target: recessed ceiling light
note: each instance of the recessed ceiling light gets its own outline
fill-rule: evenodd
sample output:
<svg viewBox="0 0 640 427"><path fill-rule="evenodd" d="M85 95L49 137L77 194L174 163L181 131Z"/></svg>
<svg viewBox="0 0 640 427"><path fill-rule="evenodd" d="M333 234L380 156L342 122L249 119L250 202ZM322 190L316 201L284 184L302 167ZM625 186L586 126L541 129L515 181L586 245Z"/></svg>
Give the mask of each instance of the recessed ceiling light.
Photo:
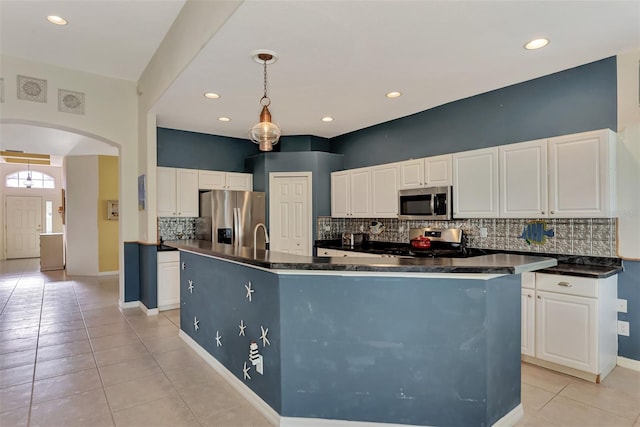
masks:
<svg viewBox="0 0 640 427"><path fill-rule="evenodd" d="M220 98L220 95L216 93L210 92L208 92L204 94L205 97L211 99L216 99Z"/></svg>
<svg viewBox="0 0 640 427"><path fill-rule="evenodd" d="M51 23L57 25L64 26L62 25L67 25L67 21L63 18L59 16L53 15L49 15L48 17L47 15L47 20Z"/></svg>
<svg viewBox="0 0 640 427"><path fill-rule="evenodd" d="M219 117L218 120L222 122L230 122L231 120L230 118L226 117Z"/></svg>
<svg viewBox="0 0 640 427"><path fill-rule="evenodd" d="M402 94L401 92L397 91L393 91L386 94L387 99L388 98L396 98L401 96Z"/></svg>
<svg viewBox="0 0 640 427"><path fill-rule="evenodd" d="M532 40L528 42L524 45L524 48L528 50L532 50L539 49L548 45L549 43L549 39L543 38L538 38Z"/></svg>
<svg viewBox="0 0 640 427"><path fill-rule="evenodd" d="M333 118L329 116L326 116L321 119L324 122L330 122L334 120Z"/></svg>

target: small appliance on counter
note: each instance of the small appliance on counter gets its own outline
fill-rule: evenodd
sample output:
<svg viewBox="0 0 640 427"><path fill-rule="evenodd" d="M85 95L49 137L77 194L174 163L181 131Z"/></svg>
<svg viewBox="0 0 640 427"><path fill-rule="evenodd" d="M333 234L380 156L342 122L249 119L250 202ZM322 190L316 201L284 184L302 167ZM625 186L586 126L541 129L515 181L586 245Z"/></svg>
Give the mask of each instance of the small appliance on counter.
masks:
<svg viewBox="0 0 640 427"><path fill-rule="evenodd" d="M414 256L433 257L464 257L468 255L465 246L465 242L462 229L457 228L441 229L434 229L428 228L411 228L409 232L410 246L411 244L410 255Z"/></svg>
<svg viewBox="0 0 640 427"><path fill-rule="evenodd" d="M368 241L368 235L364 233L348 233L344 232L346 233L342 233L342 247L348 247L352 248L355 246L360 246Z"/></svg>

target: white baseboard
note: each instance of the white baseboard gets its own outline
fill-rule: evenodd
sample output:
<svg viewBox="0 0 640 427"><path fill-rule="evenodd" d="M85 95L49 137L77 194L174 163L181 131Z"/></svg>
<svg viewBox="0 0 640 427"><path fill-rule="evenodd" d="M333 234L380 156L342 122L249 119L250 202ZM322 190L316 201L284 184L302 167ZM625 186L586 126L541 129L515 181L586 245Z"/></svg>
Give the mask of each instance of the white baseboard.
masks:
<svg viewBox="0 0 640 427"><path fill-rule="evenodd" d="M183 331L179 330L179 336L188 345L210 366L218 373L256 409L267 419L270 424L277 427L426 427L414 425L357 421L353 421L311 418L287 417L282 417L259 396L234 375L222 364ZM510 427L516 424L524 415L522 403L520 404L495 423L492 427Z"/></svg>
<svg viewBox="0 0 640 427"><path fill-rule="evenodd" d="M102 272L98 272L97 276L104 276L119 275L119 271L117 270L115 271L110 271Z"/></svg>
<svg viewBox="0 0 640 427"><path fill-rule="evenodd" d="M521 403L491 426L494 427L510 427L516 425L516 423L522 419L524 415L523 405Z"/></svg>
<svg viewBox="0 0 640 427"><path fill-rule="evenodd" d="M235 389L274 426L280 426L280 415L272 408L254 392L240 380L236 377L221 363L184 332L180 329L179 335L203 360L217 372Z"/></svg>
<svg viewBox="0 0 640 427"><path fill-rule="evenodd" d="M180 302L178 302L173 304L159 305L158 308L159 311L171 310L180 308Z"/></svg>
<svg viewBox="0 0 640 427"><path fill-rule="evenodd" d="M119 301L119 303L118 304L120 309L138 308L140 306L140 302L138 301L133 301L127 302Z"/></svg>
<svg viewBox="0 0 640 427"><path fill-rule="evenodd" d="M640 371L640 361L619 356L617 358L617 365L625 368L630 369L637 371Z"/></svg>
<svg viewBox="0 0 640 427"><path fill-rule="evenodd" d="M140 300L139 305L139 306L144 313L148 316L156 315L160 313L159 312L157 308L152 309L148 309Z"/></svg>

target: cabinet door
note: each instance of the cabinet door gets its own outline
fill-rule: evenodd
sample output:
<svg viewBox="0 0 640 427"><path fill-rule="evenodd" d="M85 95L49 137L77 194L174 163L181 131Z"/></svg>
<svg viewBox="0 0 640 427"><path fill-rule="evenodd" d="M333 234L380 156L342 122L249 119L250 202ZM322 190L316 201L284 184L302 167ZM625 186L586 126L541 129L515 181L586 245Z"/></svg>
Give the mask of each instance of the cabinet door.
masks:
<svg viewBox="0 0 640 427"><path fill-rule="evenodd" d="M175 261L171 262L166 262L158 263L157 292L157 305L159 310L164 310L178 308L180 304L180 263Z"/></svg>
<svg viewBox="0 0 640 427"><path fill-rule="evenodd" d="M500 179L499 183L500 195L500 216L507 218L532 218L548 216L547 202L548 198L547 187L547 139L506 145L499 147L499 161Z"/></svg>
<svg viewBox="0 0 640 427"><path fill-rule="evenodd" d="M498 201L498 147L489 148L458 153L453 154L453 202L454 218L495 218L499 216Z"/></svg>
<svg viewBox="0 0 640 427"><path fill-rule="evenodd" d="M245 191L252 191L253 189L252 183L253 175L244 173L230 173L226 173L226 187L228 190Z"/></svg>
<svg viewBox="0 0 640 427"><path fill-rule="evenodd" d="M365 168L361 169L355 169L350 171L350 188L351 210L351 216L356 217L371 217L371 189L370 168Z"/></svg>
<svg viewBox="0 0 640 427"><path fill-rule="evenodd" d="M203 190L216 189L225 189L226 181L225 172L217 171L212 171L198 170L198 188Z"/></svg>
<svg viewBox="0 0 640 427"><path fill-rule="evenodd" d="M399 168L397 164L391 164L387 165L377 166L371 168L372 193L372 216L378 218L397 218L398 212L398 195L399 173Z"/></svg>
<svg viewBox="0 0 640 427"><path fill-rule="evenodd" d="M409 189L418 188L424 186L425 179L424 178L424 159L419 159L409 160L400 163L400 178L399 189Z"/></svg>
<svg viewBox="0 0 640 427"><path fill-rule="evenodd" d="M176 168L157 167L157 217L171 217L176 216Z"/></svg>
<svg viewBox="0 0 640 427"><path fill-rule="evenodd" d="M443 155L441 156L435 156L424 159L424 169L425 179L424 177L425 186L431 187L438 186L452 186L452 155Z"/></svg>
<svg viewBox="0 0 640 427"><path fill-rule="evenodd" d="M536 357L545 360L573 368L597 374L598 363L597 358L597 315L598 303L596 299L541 291L537 291L535 321L536 334L535 351Z"/></svg>
<svg viewBox="0 0 640 427"><path fill-rule="evenodd" d="M609 130L602 130L558 137L549 139L549 192L550 198L549 205L551 217L605 217L610 216L615 208L615 175L612 165L615 160L615 135Z"/></svg>
<svg viewBox="0 0 640 427"><path fill-rule="evenodd" d="M349 215L350 207L350 188L349 171L342 171L340 172L335 172L331 173L331 213L332 217L346 217Z"/></svg>
<svg viewBox="0 0 640 427"><path fill-rule="evenodd" d="M176 193L177 205L177 216L184 217L198 217L198 171L191 169L177 169L176 174L176 183L177 189Z"/></svg>
<svg viewBox="0 0 640 427"><path fill-rule="evenodd" d="M530 356L535 356L534 346L535 342L535 296L534 298L535 290L525 288L521 290L521 353Z"/></svg>

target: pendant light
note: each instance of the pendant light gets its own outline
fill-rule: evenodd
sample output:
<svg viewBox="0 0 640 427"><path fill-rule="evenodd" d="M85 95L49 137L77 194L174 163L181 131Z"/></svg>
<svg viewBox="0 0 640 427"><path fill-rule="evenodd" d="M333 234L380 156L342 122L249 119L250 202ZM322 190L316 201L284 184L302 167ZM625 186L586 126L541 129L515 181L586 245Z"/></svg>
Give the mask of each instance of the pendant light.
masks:
<svg viewBox="0 0 640 427"><path fill-rule="evenodd" d="M256 62L262 62L263 66L264 88L263 96L260 100L260 104L262 108L260 115L260 121L250 129L249 133L252 141L259 145L260 151L272 151L273 145L277 144L281 135L281 130L277 124L272 122L271 114L268 108L271 102L267 94L267 63L273 63L278 59L274 52L264 51L257 51L252 55Z"/></svg>
<svg viewBox="0 0 640 427"><path fill-rule="evenodd" d="M30 171L30 163L28 160L28 175L25 181L25 184L26 188L32 188L33 183Z"/></svg>

